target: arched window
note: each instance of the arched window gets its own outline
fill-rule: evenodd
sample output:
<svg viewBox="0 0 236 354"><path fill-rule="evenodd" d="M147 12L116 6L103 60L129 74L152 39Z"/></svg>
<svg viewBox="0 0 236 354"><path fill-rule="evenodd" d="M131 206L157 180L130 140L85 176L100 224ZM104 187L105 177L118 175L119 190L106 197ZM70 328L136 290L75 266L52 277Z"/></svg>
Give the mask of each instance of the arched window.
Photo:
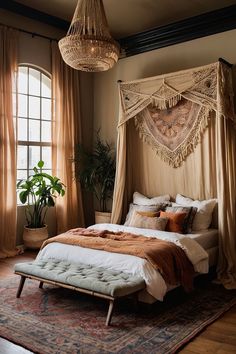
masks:
<svg viewBox="0 0 236 354"><path fill-rule="evenodd" d="M17 96L17 103L14 104L16 133L18 145L17 148L17 180L24 179L33 173L33 167L38 163L39 159L44 161L44 171L50 173L52 168L51 159L51 133L52 113L51 108L52 104L51 85L51 79L44 71L29 65L20 65L18 69Z"/></svg>

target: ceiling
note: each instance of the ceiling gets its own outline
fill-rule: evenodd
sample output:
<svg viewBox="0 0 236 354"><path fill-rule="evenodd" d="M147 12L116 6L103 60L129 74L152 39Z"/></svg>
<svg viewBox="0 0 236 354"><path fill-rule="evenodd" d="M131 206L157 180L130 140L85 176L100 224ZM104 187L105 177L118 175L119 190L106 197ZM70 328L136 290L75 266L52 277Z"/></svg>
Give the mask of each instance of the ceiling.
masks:
<svg viewBox="0 0 236 354"><path fill-rule="evenodd" d="M108 22L111 32L115 38L120 38L146 30L178 21L190 17L232 5L236 4L236 0L151 0L103 0L105 10ZM18 2L46 13L66 20L71 21L77 2L77 0L15 0Z"/></svg>

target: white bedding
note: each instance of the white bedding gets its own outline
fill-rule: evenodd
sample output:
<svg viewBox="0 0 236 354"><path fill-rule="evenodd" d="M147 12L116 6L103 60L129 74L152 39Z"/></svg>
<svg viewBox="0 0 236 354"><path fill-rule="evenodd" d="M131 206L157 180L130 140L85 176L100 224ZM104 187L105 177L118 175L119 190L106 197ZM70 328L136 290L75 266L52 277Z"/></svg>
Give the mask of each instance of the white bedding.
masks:
<svg viewBox="0 0 236 354"><path fill-rule="evenodd" d="M211 249L209 248L217 247L218 245L218 230L216 229L207 229L209 230L194 231L190 234L187 235L187 236L196 241L206 250Z"/></svg>
<svg viewBox="0 0 236 354"><path fill-rule="evenodd" d="M85 248L53 242L49 244L40 251L36 259L56 259L63 260L75 263L79 262L92 265L125 272L141 276L146 281L146 289L148 293L158 300L162 301L167 291L168 287L160 273L154 269L150 263L144 259L134 256L124 254L112 253L104 251ZM203 273L208 273L208 254L195 240L185 235L164 231L136 228L113 224L96 224L89 227L100 230L121 231L130 232L134 234L142 234L140 235L155 237L175 243L182 248L193 265L196 272Z"/></svg>

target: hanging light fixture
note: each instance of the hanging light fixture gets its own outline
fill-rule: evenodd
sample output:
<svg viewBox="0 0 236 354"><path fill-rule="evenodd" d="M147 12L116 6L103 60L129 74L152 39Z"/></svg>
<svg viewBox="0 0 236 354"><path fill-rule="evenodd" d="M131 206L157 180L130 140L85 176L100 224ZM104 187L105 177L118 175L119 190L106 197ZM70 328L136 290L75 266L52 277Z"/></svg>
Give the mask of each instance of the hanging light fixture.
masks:
<svg viewBox="0 0 236 354"><path fill-rule="evenodd" d="M70 27L66 36L59 41L59 47L63 60L70 66L75 69L90 72L96 72L108 70L117 62L119 55L119 44L111 37L106 18L102 0L78 0L78 2Z"/></svg>

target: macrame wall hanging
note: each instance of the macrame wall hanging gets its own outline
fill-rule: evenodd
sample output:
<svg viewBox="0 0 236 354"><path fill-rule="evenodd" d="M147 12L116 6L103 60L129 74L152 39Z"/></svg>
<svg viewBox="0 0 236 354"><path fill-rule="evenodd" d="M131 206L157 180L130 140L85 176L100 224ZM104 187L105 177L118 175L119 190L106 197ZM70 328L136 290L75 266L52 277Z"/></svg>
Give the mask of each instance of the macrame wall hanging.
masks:
<svg viewBox="0 0 236 354"><path fill-rule="evenodd" d="M149 143L160 157L174 167L178 167L194 149L201 139L201 135L206 128L211 110L220 113L226 118L234 119L233 106L233 95L231 81L230 69L224 64L218 62L202 67L193 69L137 81L121 83L120 90L122 113L120 118L119 127L130 119L135 117L135 123L141 137L145 142Z"/></svg>

